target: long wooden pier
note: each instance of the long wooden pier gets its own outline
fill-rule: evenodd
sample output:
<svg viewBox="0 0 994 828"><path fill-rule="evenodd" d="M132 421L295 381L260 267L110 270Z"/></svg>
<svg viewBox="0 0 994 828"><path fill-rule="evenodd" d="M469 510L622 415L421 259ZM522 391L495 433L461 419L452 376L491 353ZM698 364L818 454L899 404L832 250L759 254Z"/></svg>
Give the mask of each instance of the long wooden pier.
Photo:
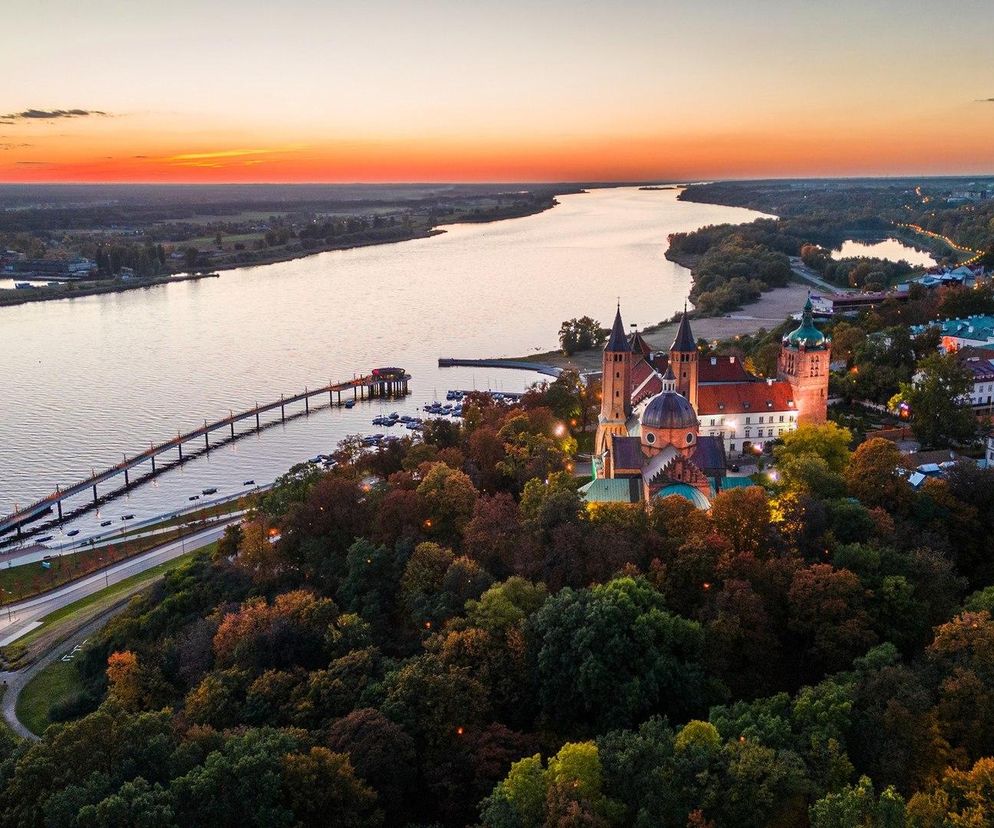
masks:
<svg viewBox="0 0 994 828"><path fill-rule="evenodd" d="M279 410L282 423L287 419L287 407L304 403L304 413L310 413L310 400L327 395L329 405L344 405L350 400L359 400L408 395L411 376L401 368L380 368L350 380L334 382L287 397L282 394L278 400L238 412L231 412L229 416L212 422L204 421L204 425L140 452L107 469L95 473L85 480L65 486L56 486L55 491L43 498L0 519L0 536L14 530L21 535L24 525L56 509L60 522L63 517L62 501L91 489L94 503L98 501L98 485L123 474L126 489L131 485L130 471L141 464L150 463L152 475L156 473L156 458L165 453L178 451L179 460L183 460L183 444L203 439L205 450L210 451L210 434L221 430L230 431L230 438L235 438L235 425L240 422L255 419L254 431L259 431L263 426L261 418L266 413Z"/></svg>

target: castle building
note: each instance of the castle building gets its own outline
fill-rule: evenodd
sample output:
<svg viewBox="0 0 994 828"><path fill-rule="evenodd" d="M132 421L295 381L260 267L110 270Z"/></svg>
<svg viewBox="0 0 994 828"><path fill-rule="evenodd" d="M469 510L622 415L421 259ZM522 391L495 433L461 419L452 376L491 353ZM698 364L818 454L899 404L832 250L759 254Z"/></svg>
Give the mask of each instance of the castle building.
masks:
<svg viewBox="0 0 994 828"><path fill-rule="evenodd" d="M619 306L602 359L602 400L592 462L594 479L581 490L588 501L638 502L672 494L685 496L701 508L708 508L715 493L749 478L727 478L728 458L759 453L768 443L802 423L821 423L826 421L830 342L814 325L810 298L802 311L800 326L785 336L781 342L777 379L763 379L750 374L736 356L700 356L685 309L672 345L667 352L654 352L638 332L626 337Z"/></svg>

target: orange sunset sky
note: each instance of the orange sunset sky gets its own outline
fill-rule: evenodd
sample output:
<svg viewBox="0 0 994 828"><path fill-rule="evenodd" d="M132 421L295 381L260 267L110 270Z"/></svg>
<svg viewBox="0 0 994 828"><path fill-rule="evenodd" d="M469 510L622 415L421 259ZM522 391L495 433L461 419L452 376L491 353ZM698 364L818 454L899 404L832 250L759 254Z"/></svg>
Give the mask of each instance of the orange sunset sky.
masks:
<svg viewBox="0 0 994 828"><path fill-rule="evenodd" d="M16 4L5 16L4 46L0 53L0 182L445 181L640 180L762 176L991 173L994 169L994 6L989 0L948 0L942 4L886 0L817 0L564 2L560 0L319 2L312 0L147 3L141 0L48 0Z"/></svg>

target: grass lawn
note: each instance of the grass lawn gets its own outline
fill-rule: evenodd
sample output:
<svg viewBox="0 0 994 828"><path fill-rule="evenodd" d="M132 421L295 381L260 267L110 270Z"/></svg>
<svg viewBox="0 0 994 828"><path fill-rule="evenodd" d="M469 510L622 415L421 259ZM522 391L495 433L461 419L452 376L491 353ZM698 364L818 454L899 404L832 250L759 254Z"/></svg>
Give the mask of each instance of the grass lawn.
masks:
<svg viewBox="0 0 994 828"><path fill-rule="evenodd" d="M17 701L16 710L17 716L26 727L37 735L41 735L50 722L48 715L51 706L54 702L63 700L82 689L82 684L75 664L58 659L38 673L23 689Z"/></svg>

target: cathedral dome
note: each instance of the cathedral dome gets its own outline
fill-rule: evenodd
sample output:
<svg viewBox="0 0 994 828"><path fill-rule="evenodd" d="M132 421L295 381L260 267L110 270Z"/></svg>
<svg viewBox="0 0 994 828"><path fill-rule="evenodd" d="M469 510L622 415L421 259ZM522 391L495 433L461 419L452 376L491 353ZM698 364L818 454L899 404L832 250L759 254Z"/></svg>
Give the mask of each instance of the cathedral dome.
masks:
<svg viewBox="0 0 994 828"><path fill-rule="evenodd" d="M698 420L693 408L686 398L672 390L667 390L652 398L642 414L640 423L643 427L657 429L696 429L698 425Z"/></svg>

